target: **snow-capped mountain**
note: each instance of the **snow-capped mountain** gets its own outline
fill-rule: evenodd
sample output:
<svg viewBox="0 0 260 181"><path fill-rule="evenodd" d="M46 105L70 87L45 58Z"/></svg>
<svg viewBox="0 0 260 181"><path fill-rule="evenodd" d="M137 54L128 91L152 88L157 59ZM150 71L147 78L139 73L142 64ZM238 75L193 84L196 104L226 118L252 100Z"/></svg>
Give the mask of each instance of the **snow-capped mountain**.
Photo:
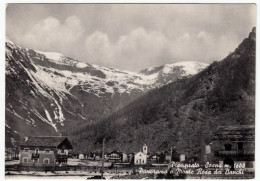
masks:
<svg viewBox="0 0 260 181"><path fill-rule="evenodd" d="M36 50L21 48L8 39L6 41L6 129L9 134L30 135L42 135L59 134L62 130L78 128L82 125L89 124L102 118L119 109L153 88L162 86L178 79L196 74L207 66L207 64L195 62L182 62L144 69L138 73L126 71L122 71L114 68L108 68L96 65L85 63L79 61L55 52L44 52Z"/></svg>
<svg viewBox="0 0 260 181"><path fill-rule="evenodd" d="M188 61L182 61L184 62L179 62L172 64L168 64L156 67L151 67L144 69L140 71L140 74L147 75L151 76L156 77L154 82L153 85L158 85L159 87L164 84L167 84L182 78L188 76L194 75L206 68L209 65L207 64L198 62Z"/></svg>

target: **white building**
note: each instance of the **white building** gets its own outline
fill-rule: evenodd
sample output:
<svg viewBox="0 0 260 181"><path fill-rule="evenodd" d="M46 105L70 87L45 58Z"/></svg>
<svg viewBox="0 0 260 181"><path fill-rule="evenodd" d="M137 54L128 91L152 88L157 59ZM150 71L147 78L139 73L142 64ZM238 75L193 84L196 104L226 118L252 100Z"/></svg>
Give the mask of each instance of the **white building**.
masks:
<svg viewBox="0 0 260 181"><path fill-rule="evenodd" d="M134 159L134 165L143 165L147 164L147 160L148 156L147 157L148 149L148 148L146 144L144 144L142 150L140 152L136 153L135 152Z"/></svg>
<svg viewBox="0 0 260 181"><path fill-rule="evenodd" d="M84 154L79 154L79 159L84 159Z"/></svg>
<svg viewBox="0 0 260 181"><path fill-rule="evenodd" d="M211 153L211 149L210 145L206 145L205 148L205 153L206 155Z"/></svg>
<svg viewBox="0 0 260 181"><path fill-rule="evenodd" d="M122 162L128 162L128 158L126 153L122 152Z"/></svg>
<svg viewBox="0 0 260 181"><path fill-rule="evenodd" d="M134 164L137 165L143 165L147 164L147 155L140 151L141 152L136 153L134 157Z"/></svg>
<svg viewBox="0 0 260 181"><path fill-rule="evenodd" d="M184 162L186 158L185 155L186 154L180 154L180 162Z"/></svg>

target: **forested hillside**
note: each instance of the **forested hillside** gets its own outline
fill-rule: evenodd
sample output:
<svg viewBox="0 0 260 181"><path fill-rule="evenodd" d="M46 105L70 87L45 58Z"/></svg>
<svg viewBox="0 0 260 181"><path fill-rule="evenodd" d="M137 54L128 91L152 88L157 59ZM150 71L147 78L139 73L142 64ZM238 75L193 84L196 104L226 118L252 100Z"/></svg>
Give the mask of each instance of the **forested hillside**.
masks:
<svg viewBox="0 0 260 181"><path fill-rule="evenodd" d="M100 120L97 124L89 124L84 128L75 131L70 135L74 144L82 150L89 151L101 148L102 139L106 138L106 150L119 150L129 152L138 151L141 145L145 143L149 145L149 152L169 150L172 145L179 152L185 152L190 157L199 156L204 145L209 143L214 132L219 125L246 125L255 124L255 27L248 38L244 39L240 45L222 61L214 62L204 70L193 77L182 79L159 88L150 91L145 95L134 101L105 119Z"/></svg>

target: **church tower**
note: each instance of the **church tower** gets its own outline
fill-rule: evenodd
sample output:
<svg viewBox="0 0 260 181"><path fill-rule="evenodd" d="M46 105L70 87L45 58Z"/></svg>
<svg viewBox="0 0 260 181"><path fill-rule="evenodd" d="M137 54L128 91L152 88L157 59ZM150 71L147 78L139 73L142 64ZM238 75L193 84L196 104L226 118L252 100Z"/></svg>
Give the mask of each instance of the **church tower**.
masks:
<svg viewBox="0 0 260 181"><path fill-rule="evenodd" d="M148 148L146 144L144 144L143 147L142 152L147 155L148 151Z"/></svg>

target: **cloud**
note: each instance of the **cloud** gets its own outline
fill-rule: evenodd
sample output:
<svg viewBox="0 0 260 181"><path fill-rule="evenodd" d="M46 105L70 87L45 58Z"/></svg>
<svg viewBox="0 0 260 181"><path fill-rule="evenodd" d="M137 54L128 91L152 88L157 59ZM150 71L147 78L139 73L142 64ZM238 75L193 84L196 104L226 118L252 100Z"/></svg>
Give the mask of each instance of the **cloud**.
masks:
<svg viewBox="0 0 260 181"><path fill-rule="evenodd" d="M234 50L242 40L243 39L239 39L236 35L230 33L219 36L213 33L210 33L205 31L201 31L196 34L191 35L187 33L185 33L171 42L169 43L169 47L170 57L173 59L182 61L185 60L197 61L206 62L211 62L215 60L221 60L227 56L229 52Z"/></svg>
<svg viewBox="0 0 260 181"><path fill-rule="evenodd" d="M8 6L6 13L6 32L8 37L20 46L46 51L52 51L59 52L76 59L86 62L124 69L136 71L146 67L154 66L188 60L210 63L215 60L220 60L226 56L229 52L234 50L237 46L248 34L256 22L256 6L253 4L144 4L74 4L13 4Z"/></svg>
<svg viewBox="0 0 260 181"><path fill-rule="evenodd" d="M237 46L248 34L256 23L256 6L252 4L138 4L26 4L10 4L6 11L6 32L8 37L20 46L46 51L52 51L59 52L76 59L90 63L136 71L149 66L157 66L162 64L188 60L199 61L210 63L215 60L220 60L226 56L229 52L234 50Z"/></svg>
<svg viewBox="0 0 260 181"><path fill-rule="evenodd" d="M85 53L84 55L89 62L89 63L93 63L101 65L107 64L105 65L113 65L114 59L113 55L115 50L112 44L111 44L107 34L104 33L99 31L97 31L93 33L93 34L86 38L85 43Z"/></svg>
<svg viewBox="0 0 260 181"><path fill-rule="evenodd" d="M223 59L229 52L234 50L241 40L237 36L230 34L226 34L219 36L202 30L200 32L191 34L186 32L175 38L168 38L158 31L148 31L141 27L133 30L127 34L120 36L115 42L111 41L106 33L97 31L87 37L85 41L85 56L89 63L96 63L101 65L136 71L146 67L161 65L167 63L172 63L180 61L197 61L206 62Z"/></svg>
<svg viewBox="0 0 260 181"><path fill-rule="evenodd" d="M117 53L123 56L119 58L123 58L125 54L127 56L129 61L133 61L135 60L142 61L143 57L145 59L152 59L153 57L157 57L161 52L167 42L165 36L161 33L157 31L147 31L143 28L138 28L134 30L130 33L130 34L122 36L118 40L116 48L117 48Z"/></svg>
<svg viewBox="0 0 260 181"><path fill-rule="evenodd" d="M75 16L70 16L63 22L61 22L57 19L53 17L47 17L47 18L40 21L33 26L21 39L21 41L25 46L43 50L52 51L57 51L65 52L69 49L73 47L73 46L79 39L82 35L84 31L84 30L79 19Z"/></svg>
<svg viewBox="0 0 260 181"><path fill-rule="evenodd" d="M143 27L134 28L129 32L120 36L114 40L105 32L99 31L95 31L89 35L85 33L81 22L77 16L69 16L62 22L52 16L41 20L32 27L21 39L23 46L46 51L55 51L63 53L68 56L90 63L127 70L136 71L147 67L163 65L163 64L189 60L207 62L224 58L230 51L233 51L241 40L235 35L230 33L219 36L213 33L202 30L195 33L193 32L186 32L174 37L167 37L162 31L148 30Z"/></svg>
<svg viewBox="0 0 260 181"><path fill-rule="evenodd" d="M87 37L85 42L86 56L89 61L94 63L98 63L102 65L108 65L125 69L135 70L141 68L151 65L159 61L158 60L165 48L167 44L167 40L165 36L161 33L156 31L148 31L141 27L140 27L133 30L128 34L120 36L114 43L109 39L107 34L98 31L94 33Z"/></svg>

